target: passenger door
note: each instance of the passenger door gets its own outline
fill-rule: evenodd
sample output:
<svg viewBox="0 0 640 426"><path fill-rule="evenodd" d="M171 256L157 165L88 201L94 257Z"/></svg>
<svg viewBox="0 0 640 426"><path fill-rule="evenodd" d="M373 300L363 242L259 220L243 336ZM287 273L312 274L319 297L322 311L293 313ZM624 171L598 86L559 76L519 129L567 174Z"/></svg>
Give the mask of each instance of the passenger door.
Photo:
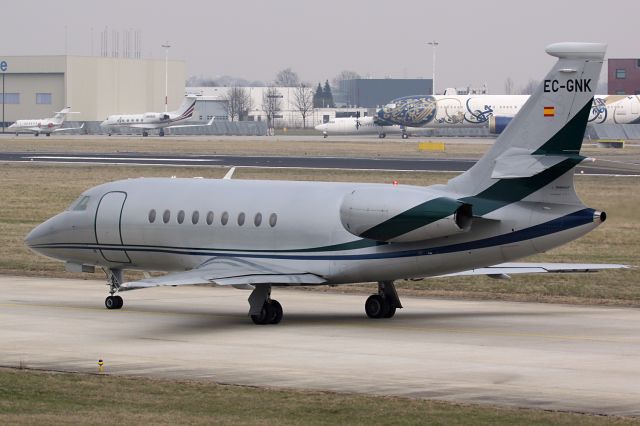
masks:
<svg viewBox="0 0 640 426"><path fill-rule="evenodd" d="M122 212L127 196L126 192L109 192L102 197L97 208L95 220L95 228L96 242L102 246L100 251L105 260L116 263L132 263L123 246L121 231L121 222Z"/></svg>

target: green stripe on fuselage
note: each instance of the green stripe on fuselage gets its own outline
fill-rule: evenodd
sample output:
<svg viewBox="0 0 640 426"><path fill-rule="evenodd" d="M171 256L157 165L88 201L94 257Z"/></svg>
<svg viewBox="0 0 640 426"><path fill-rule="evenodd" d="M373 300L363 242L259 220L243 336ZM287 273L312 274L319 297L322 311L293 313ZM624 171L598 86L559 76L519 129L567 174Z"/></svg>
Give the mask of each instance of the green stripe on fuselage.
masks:
<svg viewBox="0 0 640 426"><path fill-rule="evenodd" d="M408 210L371 228L363 233L362 237L379 241L387 241L451 215L463 204L453 199L444 197L440 197L423 203Z"/></svg>

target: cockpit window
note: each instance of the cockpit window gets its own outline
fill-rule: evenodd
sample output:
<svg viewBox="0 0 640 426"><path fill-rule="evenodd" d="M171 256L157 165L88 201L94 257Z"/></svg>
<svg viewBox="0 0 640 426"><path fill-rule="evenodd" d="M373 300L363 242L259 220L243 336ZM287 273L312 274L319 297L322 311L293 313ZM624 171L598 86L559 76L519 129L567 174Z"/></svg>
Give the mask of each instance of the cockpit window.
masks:
<svg viewBox="0 0 640 426"><path fill-rule="evenodd" d="M89 196L81 196L70 206L69 210L78 211L82 211L86 210L91 197Z"/></svg>

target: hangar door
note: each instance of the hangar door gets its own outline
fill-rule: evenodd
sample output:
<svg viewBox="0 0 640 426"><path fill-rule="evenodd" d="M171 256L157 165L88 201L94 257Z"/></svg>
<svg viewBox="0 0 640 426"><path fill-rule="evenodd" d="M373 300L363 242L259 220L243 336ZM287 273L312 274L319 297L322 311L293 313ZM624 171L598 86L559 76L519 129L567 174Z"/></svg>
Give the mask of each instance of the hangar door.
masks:
<svg viewBox="0 0 640 426"><path fill-rule="evenodd" d="M101 248L102 255L107 261L119 263L130 263L131 261L123 247L121 231L121 220L122 212L127 196L126 192L109 192L102 197L97 209L95 223L96 243L107 246Z"/></svg>

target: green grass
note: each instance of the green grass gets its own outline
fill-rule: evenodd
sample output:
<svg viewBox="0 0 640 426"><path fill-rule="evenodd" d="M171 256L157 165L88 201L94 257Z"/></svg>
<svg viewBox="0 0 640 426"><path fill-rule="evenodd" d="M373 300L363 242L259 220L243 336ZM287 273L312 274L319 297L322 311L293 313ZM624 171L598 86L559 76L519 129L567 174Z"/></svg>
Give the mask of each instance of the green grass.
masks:
<svg viewBox="0 0 640 426"><path fill-rule="evenodd" d="M416 424L449 425L570 425L635 424L634 419L615 417L596 416L538 410L459 404L394 397L379 397L337 393L266 389L201 382L189 382L62 373L37 372L22 370L0 369L0 424L223 424L246 425L335 425L339 424L360 425L384 424L393 425Z"/></svg>
<svg viewBox="0 0 640 426"><path fill-rule="evenodd" d="M67 277L75 276L63 271L62 264L34 254L25 247L23 240L28 231L46 219L65 209L83 190L103 182L130 177L149 176L167 176L220 178L227 170L220 168L191 168L61 165L0 164L0 192L3 202L0 212L0 273L7 274ZM484 277L464 277L442 278L398 283L400 293L420 296L604 304L640 306L640 274L635 270L618 270L591 274L539 275L516 275L510 280L496 280ZM640 266L640 225L637 208L640 204L639 178L578 176L576 182L578 192L588 206L607 211L608 219L603 225L582 238L544 254L527 259L529 261L598 263L623 263ZM426 185L446 182L453 174L418 172L357 171L280 169L240 169L236 172L235 179L265 179L324 180L363 182L391 182L396 179L403 184ZM337 287L330 291L369 291L370 287L356 286ZM84 277L102 279L100 275L84 275Z"/></svg>

